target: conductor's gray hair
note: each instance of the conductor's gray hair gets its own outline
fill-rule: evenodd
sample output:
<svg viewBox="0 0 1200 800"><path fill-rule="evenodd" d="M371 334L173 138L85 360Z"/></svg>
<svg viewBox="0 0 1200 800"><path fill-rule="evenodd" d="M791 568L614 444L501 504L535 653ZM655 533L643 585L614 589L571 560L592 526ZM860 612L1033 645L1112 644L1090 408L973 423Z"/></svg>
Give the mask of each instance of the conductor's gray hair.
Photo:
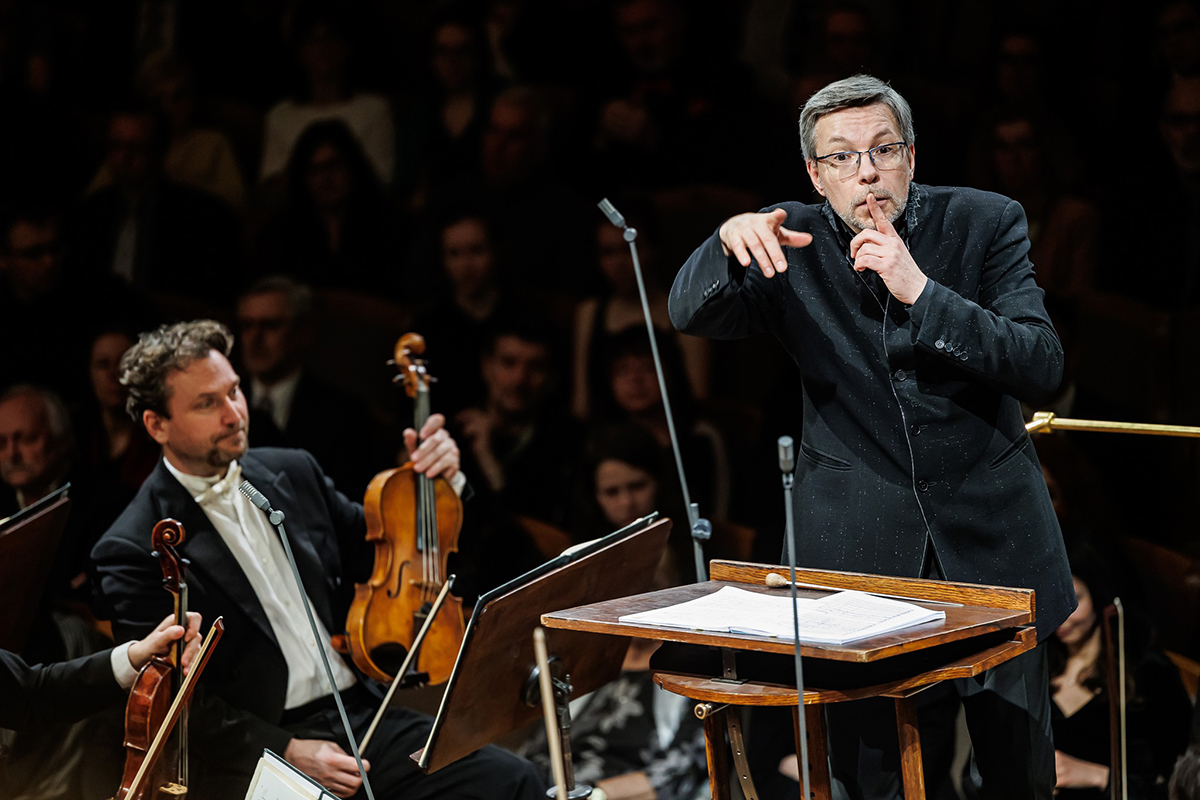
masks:
<svg viewBox="0 0 1200 800"><path fill-rule="evenodd" d="M905 99L888 84L869 75L859 74L830 84L819 90L810 97L801 110L799 121L799 131L803 156L806 162L816 158L815 126L822 117L846 109L864 107L876 104L883 104L891 110L900 133L906 143L912 145L915 139L911 108Z"/></svg>

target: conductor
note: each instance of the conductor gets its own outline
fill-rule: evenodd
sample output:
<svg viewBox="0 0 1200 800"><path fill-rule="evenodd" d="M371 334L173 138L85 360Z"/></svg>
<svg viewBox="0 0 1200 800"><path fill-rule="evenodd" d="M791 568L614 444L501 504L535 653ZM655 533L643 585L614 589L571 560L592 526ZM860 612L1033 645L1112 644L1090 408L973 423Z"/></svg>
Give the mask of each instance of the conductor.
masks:
<svg viewBox="0 0 1200 800"><path fill-rule="evenodd" d="M1019 203L989 192L914 184L915 134L909 104L885 82L862 74L830 84L812 95L800 113L801 144L809 179L824 203L787 202L731 217L692 254L674 281L669 303L672 322L682 332L725 340L769 332L787 348L801 373L803 394L776 400L803 403L803 426L794 486L797 555L803 566L1034 588L1039 642L1049 636L1074 608L1075 599L1061 534L1018 404L1052 394L1062 377L1063 352L1034 279L1025 215ZM979 676L952 684L966 711L980 798L1051 798L1055 785L1046 656L1041 646ZM828 708L832 776L855 798L900 798L899 752L889 704L863 701Z"/></svg>

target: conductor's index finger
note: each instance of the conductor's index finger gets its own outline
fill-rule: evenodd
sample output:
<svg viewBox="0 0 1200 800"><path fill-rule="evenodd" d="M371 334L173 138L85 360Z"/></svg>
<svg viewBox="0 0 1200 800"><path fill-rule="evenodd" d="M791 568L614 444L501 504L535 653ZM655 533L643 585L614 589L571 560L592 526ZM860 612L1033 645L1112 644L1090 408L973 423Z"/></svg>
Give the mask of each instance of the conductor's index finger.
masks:
<svg viewBox="0 0 1200 800"><path fill-rule="evenodd" d="M881 233L888 234L894 234L895 230L884 214L880 205L872 193L867 195L867 203L869 211L876 225L876 229Z"/></svg>
<svg viewBox="0 0 1200 800"><path fill-rule="evenodd" d="M794 231L781 226L778 230L777 235L778 239L784 246L800 248L811 244L813 240L812 234L805 232Z"/></svg>

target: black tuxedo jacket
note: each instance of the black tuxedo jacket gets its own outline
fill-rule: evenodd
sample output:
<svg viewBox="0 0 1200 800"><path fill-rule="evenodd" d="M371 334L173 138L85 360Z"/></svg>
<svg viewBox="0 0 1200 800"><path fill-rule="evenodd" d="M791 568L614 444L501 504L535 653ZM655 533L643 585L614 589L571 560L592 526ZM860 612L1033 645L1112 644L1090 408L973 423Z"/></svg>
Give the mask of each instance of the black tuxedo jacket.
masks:
<svg viewBox="0 0 1200 800"><path fill-rule="evenodd" d="M196 688L189 730L203 768L246 774L252 772L264 746L281 755L292 735L280 725L286 696L287 666L261 604L235 558L191 495L160 462L125 511L100 539L93 551L102 610L109 613L116 639L145 636L171 609L171 596L161 588L162 574L158 561L151 555L150 536L154 523L169 516L183 523L186 537L178 552L190 562L187 571L190 610L201 612L207 626L219 615L225 618L226 631ZM244 476L286 515L285 525L312 608L330 632L342 632L355 578L363 581L370 569L371 550L366 542L363 509L334 489L310 454L300 450L250 449L241 461ZM279 580L292 581L292 575L280 575Z"/></svg>
<svg viewBox="0 0 1200 800"><path fill-rule="evenodd" d="M111 665L111 650L107 649L92 655L57 664L29 666L17 655L0 650L0 728L18 731L25 729L32 723L55 724L77 721L120 701L125 694L114 678Z"/></svg>
<svg viewBox="0 0 1200 800"><path fill-rule="evenodd" d="M671 320L683 332L726 340L769 332L783 344L798 365L803 385L802 398L780 397L775 402L803 402L803 429L796 458L795 498L798 557L804 566L904 576L920 575L930 539L946 579L1036 589L1038 637L1048 636L1076 605L1060 531L1034 450L1024 428L1019 402L1051 394L1062 378L1063 352L1034 280L1024 213L1018 203L989 192L913 184L904 218L896 223L913 257L930 282L911 308L894 299L874 272L855 273L849 253L850 232L828 205L779 204L788 214L784 226L814 235L811 246L785 249L788 271L768 280L755 263L747 270L725 255L716 233L694 252L675 279L670 298Z"/></svg>

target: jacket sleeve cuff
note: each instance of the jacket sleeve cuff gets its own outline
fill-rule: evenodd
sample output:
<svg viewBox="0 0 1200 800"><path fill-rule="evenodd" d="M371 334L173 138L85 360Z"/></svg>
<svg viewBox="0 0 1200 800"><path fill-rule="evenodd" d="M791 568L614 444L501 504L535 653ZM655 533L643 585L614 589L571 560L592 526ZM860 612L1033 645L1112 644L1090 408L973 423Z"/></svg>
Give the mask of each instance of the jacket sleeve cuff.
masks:
<svg viewBox="0 0 1200 800"><path fill-rule="evenodd" d="M123 690L129 691L135 682L139 673L132 665L129 658L129 650L132 642L127 642L112 648L110 659L114 679Z"/></svg>

